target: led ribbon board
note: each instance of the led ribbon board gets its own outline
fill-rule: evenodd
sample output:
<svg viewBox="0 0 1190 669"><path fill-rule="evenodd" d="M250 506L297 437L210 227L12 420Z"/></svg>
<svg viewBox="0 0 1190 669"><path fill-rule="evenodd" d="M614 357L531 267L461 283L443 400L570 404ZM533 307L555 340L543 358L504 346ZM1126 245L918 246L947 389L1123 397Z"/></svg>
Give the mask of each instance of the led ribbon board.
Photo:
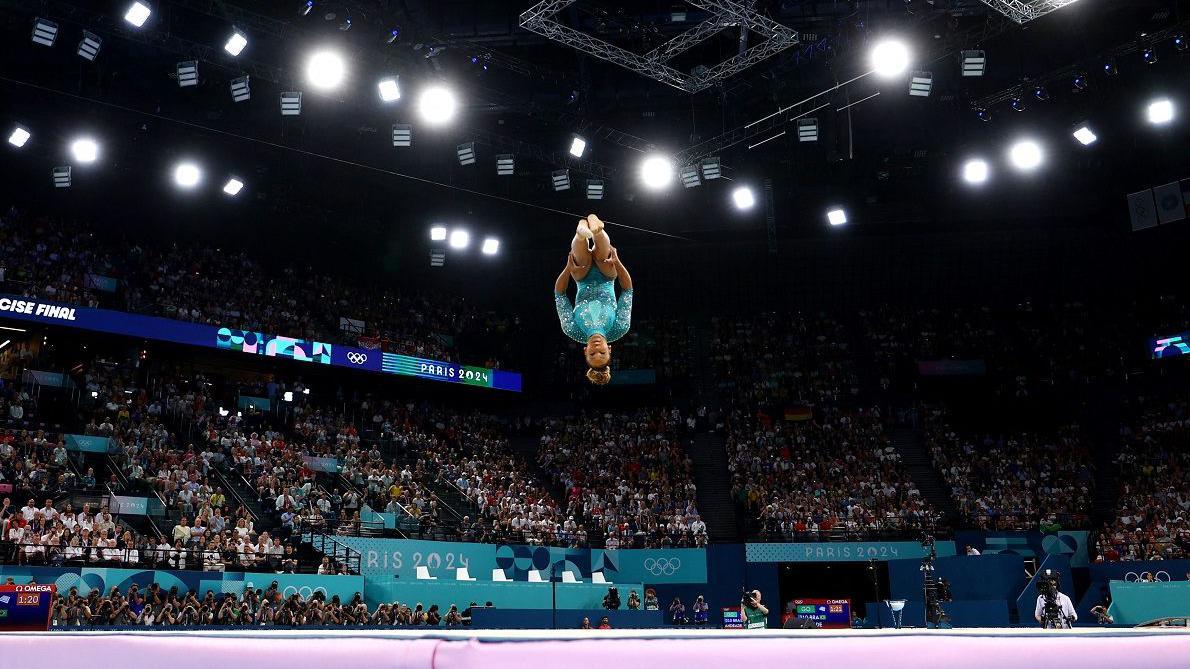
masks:
<svg viewBox="0 0 1190 669"><path fill-rule="evenodd" d="M517 392L522 390L522 376L518 373L420 358L349 346L188 322L124 312L67 305L7 295L0 295L0 317L24 321L244 353L395 375Z"/></svg>

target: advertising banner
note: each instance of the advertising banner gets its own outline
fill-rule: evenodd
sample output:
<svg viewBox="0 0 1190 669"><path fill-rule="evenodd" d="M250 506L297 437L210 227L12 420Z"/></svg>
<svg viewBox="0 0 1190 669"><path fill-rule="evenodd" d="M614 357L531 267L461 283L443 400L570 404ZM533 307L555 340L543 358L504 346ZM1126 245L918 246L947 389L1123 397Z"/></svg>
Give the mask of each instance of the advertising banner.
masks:
<svg viewBox="0 0 1190 669"><path fill-rule="evenodd" d="M58 591L64 594L72 587L77 588L80 596L87 596L93 588L105 593L115 586L123 593L135 583L143 590L155 581L164 591L176 586L180 592L196 591L201 597L208 589L217 594L224 593L242 594L246 588L267 589L274 580L285 597L295 593L307 598L316 592L323 592L328 600L335 595L348 600L357 592L363 592L364 581L362 576L346 576L303 574L243 573L238 572L155 570L145 570L117 568L55 567L39 567L8 565L0 565L0 579L12 578L17 585L33 582L56 586Z"/></svg>
<svg viewBox="0 0 1190 669"><path fill-rule="evenodd" d="M926 553L920 543L912 541L894 542L837 542L783 543L747 543L745 549L747 562L828 562L851 561L917 559L924 557ZM954 541L937 541L936 546L937 557L952 556L956 554Z"/></svg>
<svg viewBox="0 0 1190 669"><path fill-rule="evenodd" d="M0 294L0 317L107 333L293 360L301 362L336 366L517 392L521 392L521 374L480 367L474 367L322 342L109 310L67 305Z"/></svg>
<svg viewBox="0 0 1190 669"><path fill-rule="evenodd" d="M86 435L69 434L65 436L65 443L68 450L85 452L100 453L107 453L110 445L110 438Z"/></svg>
<svg viewBox="0 0 1190 669"><path fill-rule="evenodd" d="M707 579L706 551L702 549L633 549L611 550L410 540L344 536L335 540L361 552L361 572L366 576L394 576L399 579L416 579L416 567L425 566L434 576L453 577L455 568L466 567L472 576L482 580L491 580L492 569L502 569L510 580L527 582L529 571L569 570L586 579L595 571L602 571L608 581L656 584L681 583L705 583Z"/></svg>

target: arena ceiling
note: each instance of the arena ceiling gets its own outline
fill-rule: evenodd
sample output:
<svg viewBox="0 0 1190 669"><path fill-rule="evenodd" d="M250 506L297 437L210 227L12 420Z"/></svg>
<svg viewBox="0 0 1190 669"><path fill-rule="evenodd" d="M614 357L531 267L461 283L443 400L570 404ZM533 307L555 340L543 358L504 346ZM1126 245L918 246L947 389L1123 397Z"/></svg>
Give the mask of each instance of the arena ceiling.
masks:
<svg viewBox="0 0 1190 669"><path fill-rule="evenodd" d="M1157 64L1145 64L1137 50L1182 22L1187 3L1155 0L1083 0L1021 25L978 0L770 1L739 3L796 34L796 43L693 94L520 27L531 1L321 1L281 0L160 0L144 29L131 29L123 20L125 0L0 0L0 123L29 125L35 135L26 152L5 151L4 190L12 201L108 213L116 197L120 218L189 233L235 236L237 229L267 227L296 243L311 243L330 229L381 230L393 244L421 244L431 221L459 220L502 237L508 247L549 247L572 222L566 212L602 211L610 218L698 240L832 235L822 216L828 204L846 206L854 224L847 234L885 234L955 225L1033 225L1040 216L1127 226L1124 193L1184 176L1185 129L1147 129L1139 111L1151 94L1185 92L1187 55L1159 40ZM707 2L578 0L554 16L564 26L632 53L645 54L716 15ZM963 157L979 154L999 162L1010 138L1040 136L1047 147L1048 168L1028 179L995 169L993 183L975 193L956 178ZM727 179L653 195L639 187L636 165L648 152L720 160ZM869 46L888 34L912 44L915 69L932 73L930 97L910 97L906 79L881 83L870 77L830 90L866 71ZM729 24L668 63L687 75L731 58L767 37ZM239 173L248 184L243 200L174 192L168 168L182 156L202 162L213 179ZM418 88L431 81L450 82L464 103L457 122L438 131L420 124L412 103ZM303 60L312 48L330 46L343 51L349 63L347 84L330 95L314 92L303 83ZM76 170L72 189L52 189L50 167L68 162L66 143L81 131L100 137L105 149L98 165ZM746 216L733 211L728 195L731 184L750 183L760 192L771 179L774 216L770 226L762 205ZM1072 123L1092 118L1102 139L1092 152L1068 140ZM989 58L985 77L961 77L959 51L982 48ZM35 16L50 19L61 27L55 47L36 46L29 38ZM404 98L394 105L381 104L374 89L378 77L398 74ZM75 54L83 29L102 36L102 48L93 63ZM302 115L281 117L277 98L290 90L304 90ZM393 123L413 124L414 146L395 149L389 139ZM796 117L818 118L819 142L798 142ZM250 39L236 59L221 51L233 25ZM198 60L197 86L178 87L177 62ZM252 99L234 103L228 83L248 74ZM584 197L587 178L604 179L606 199L594 204ZM494 156L509 153L517 158L514 176L497 176ZM455 147L474 141L478 163L460 166ZM550 174L569 168L572 190L554 193ZM586 138L589 150L580 161L566 155L574 134ZM1087 70L1087 90L1073 92L1070 72ZM1022 94L1026 111L1010 111L1008 96ZM1118 76L1099 71L1112 52ZM992 121L979 121L973 108L985 103ZM748 125L785 108L762 126ZM1041 83L1049 100L1032 96Z"/></svg>

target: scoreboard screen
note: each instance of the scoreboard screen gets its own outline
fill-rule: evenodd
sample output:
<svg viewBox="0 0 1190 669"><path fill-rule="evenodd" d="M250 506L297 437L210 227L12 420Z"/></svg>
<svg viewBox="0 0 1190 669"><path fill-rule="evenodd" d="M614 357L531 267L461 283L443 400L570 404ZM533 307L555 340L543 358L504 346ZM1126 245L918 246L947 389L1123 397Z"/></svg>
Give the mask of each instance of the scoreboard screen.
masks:
<svg viewBox="0 0 1190 669"><path fill-rule="evenodd" d="M826 629L851 629L850 599L796 599L789 603L783 617L783 623L793 618L812 621L815 627Z"/></svg>
<svg viewBox="0 0 1190 669"><path fill-rule="evenodd" d="M723 629L744 629L744 622L739 607L732 608L722 607L723 625Z"/></svg>
<svg viewBox="0 0 1190 669"><path fill-rule="evenodd" d="M46 584L42 585L0 585L0 632L9 631L46 631L49 627L51 611L51 603L55 590L55 585Z"/></svg>

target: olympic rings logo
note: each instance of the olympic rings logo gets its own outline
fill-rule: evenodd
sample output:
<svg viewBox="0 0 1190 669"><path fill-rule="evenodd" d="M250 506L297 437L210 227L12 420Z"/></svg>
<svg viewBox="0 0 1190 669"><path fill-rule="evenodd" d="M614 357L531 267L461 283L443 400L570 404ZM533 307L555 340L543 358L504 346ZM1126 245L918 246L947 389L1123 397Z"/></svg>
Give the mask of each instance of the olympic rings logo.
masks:
<svg viewBox="0 0 1190 669"><path fill-rule="evenodd" d="M364 353L352 352L348 352L346 356L348 361L353 364L360 365L364 363L368 360L368 356Z"/></svg>
<svg viewBox="0 0 1190 669"><path fill-rule="evenodd" d="M296 593L303 599L309 599L316 593L321 592L325 597L328 593L324 587L319 586L311 588L310 586L302 586L298 587L292 586L286 586L282 591L282 596L286 598Z"/></svg>
<svg viewBox="0 0 1190 669"><path fill-rule="evenodd" d="M643 563L643 568L654 576L658 576L662 575L669 576L673 575L681 568L681 562L679 558L654 558L650 557L645 559Z"/></svg>

